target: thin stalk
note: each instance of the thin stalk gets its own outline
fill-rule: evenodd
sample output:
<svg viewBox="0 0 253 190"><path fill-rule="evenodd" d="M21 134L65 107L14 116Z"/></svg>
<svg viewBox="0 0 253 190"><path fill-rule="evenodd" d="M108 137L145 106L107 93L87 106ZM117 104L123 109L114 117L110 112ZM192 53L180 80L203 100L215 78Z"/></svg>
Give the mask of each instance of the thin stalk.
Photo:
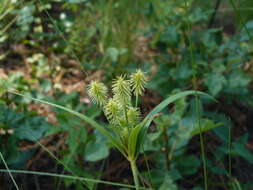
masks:
<svg viewBox="0 0 253 190"><path fill-rule="evenodd" d="M0 155L1 159L3 162L5 166L10 177L13 182L14 185L17 190L19 190L19 188L12 175L11 171L10 171L8 166L7 163L6 163L4 158L1 152L0 151Z"/></svg>
<svg viewBox="0 0 253 190"><path fill-rule="evenodd" d="M145 153L143 144L141 144L142 150L143 150L143 154L145 162L148 172L148 176L151 186L151 187L153 190L152 186L153 188L152 177L151 179L150 169L146 155L146 153Z"/></svg>
<svg viewBox="0 0 253 190"><path fill-rule="evenodd" d="M204 184L205 190L208 190L207 172L206 159L205 154L204 139L203 137L201 124L200 119L199 103L197 94L196 92L197 88L197 84L196 75L194 71L193 78L193 84L195 92L196 109L196 113L198 117L198 124L197 124L200 131L199 135L200 141L201 155L203 164L204 178ZM196 69L197 66L195 62L195 57L193 54L193 46L192 41L190 36L189 38L190 52L191 56L191 60L192 68L195 69ZM191 27L189 19L187 14L186 19L187 17L187 28L190 33L191 31ZM186 0L184 0L185 5L185 9L189 9L188 8Z"/></svg>
<svg viewBox="0 0 253 190"><path fill-rule="evenodd" d="M135 188L134 186L126 184L119 183L115 182L105 181L94 179L87 178L81 177L77 177L69 175L57 174L53 173L41 172L35 171L17 170L8 170L0 169L0 173L5 172L9 173L9 172L13 173L22 174L31 174L35 175L48 176L61 178L75 180L90 182L103 184L116 186L130 188ZM142 187L139 189L148 189Z"/></svg>
<svg viewBox="0 0 253 190"><path fill-rule="evenodd" d="M198 119L198 127L200 131L199 135L201 148L201 155L203 163L204 177L205 190L208 190L207 173L206 159L205 152L204 139L203 137L202 128L200 123L200 119ZM196 109L198 117L200 116L199 107L199 102L197 98L197 97L196 95L195 100L197 104L196 107L197 107Z"/></svg>
<svg viewBox="0 0 253 190"><path fill-rule="evenodd" d="M166 129L166 127L163 127L163 133L164 147L165 148L164 152L165 156L166 166L167 171L169 171L170 167L169 156L169 148L168 141L168 137Z"/></svg>
<svg viewBox="0 0 253 190"><path fill-rule="evenodd" d="M0 29L0 34L2 34L6 32L17 20L18 18L18 16L17 16L11 20L1 31Z"/></svg>
<svg viewBox="0 0 253 190"><path fill-rule="evenodd" d="M135 103L135 107L137 107L138 103L138 96L136 96L136 97L135 101L136 99Z"/></svg>
<svg viewBox="0 0 253 190"><path fill-rule="evenodd" d="M48 153L49 153L49 155L53 158L60 164L65 168L63 169L65 169L73 175L73 176L78 177L75 173L75 172L72 171L64 162L59 159L46 147L37 140L36 139L33 135L30 134L32 137L36 142L38 144ZM80 182L84 185L88 187L88 186L87 182L80 180Z"/></svg>
<svg viewBox="0 0 253 190"><path fill-rule="evenodd" d="M138 170L136 165L136 161L134 160L130 160L131 169L133 174L135 186L135 189L138 190L140 189L139 181L138 174Z"/></svg>
<svg viewBox="0 0 253 190"><path fill-rule="evenodd" d="M231 126L228 127L229 132L228 141L228 148L229 152L228 156L229 162L229 169L228 167L229 173L229 177L232 177L232 169L231 154Z"/></svg>
<svg viewBox="0 0 253 190"><path fill-rule="evenodd" d="M238 19L240 23L241 25L242 23L242 26L245 30L248 36L251 41L253 40L252 37L252 36L246 25L245 21L243 20L239 11L238 12L238 8L237 8L235 3L234 0L230 0L230 2Z"/></svg>
<svg viewBox="0 0 253 190"><path fill-rule="evenodd" d="M215 20L215 18L221 3L221 0L217 0L215 6L214 10L208 25L208 28L211 28L212 27Z"/></svg>

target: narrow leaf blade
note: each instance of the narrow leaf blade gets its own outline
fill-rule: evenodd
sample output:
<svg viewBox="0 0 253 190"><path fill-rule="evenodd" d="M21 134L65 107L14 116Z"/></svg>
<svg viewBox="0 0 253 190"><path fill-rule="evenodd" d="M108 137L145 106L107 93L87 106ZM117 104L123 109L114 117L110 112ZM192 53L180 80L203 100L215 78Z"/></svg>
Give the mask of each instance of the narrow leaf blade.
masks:
<svg viewBox="0 0 253 190"><path fill-rule="evenodd" d="M169 97L163 101L158 105L147 115L143 121L144 121L146 129L147 128L148 128L152 121L155 115L157 114L166 107L170 104L181 98L191 95L203 95L208 97L216 101L213 97L205 93L199 91L189 90L190 91L186 91L178 93Z"/></svg>
<svg viewBox="0 0 253 190"><path fill-rule="evenodd" d="M143 127L143 123L141 123L135 127L131 132L128 140L128 152L129 150L128 154L131 158L135 158L136 157L137 149L138 139L140 132Z"/></svg>
<svg viewBox="0 0 253 190"><path fill-rule="evenodd" d="M113 135L102 126L94 120L80 113L66 107L56 104L46 101L42 100L27 96L21 93L19 93L15 91L11 91L9 90L8 92L32 100L45 104L55 107L68 112L78 117L83 120L87 123L99 130L102 134L110 140L113 145L114 146L124 155L125 155L124 150L119 141L119 140L112 136Z"/></svg>

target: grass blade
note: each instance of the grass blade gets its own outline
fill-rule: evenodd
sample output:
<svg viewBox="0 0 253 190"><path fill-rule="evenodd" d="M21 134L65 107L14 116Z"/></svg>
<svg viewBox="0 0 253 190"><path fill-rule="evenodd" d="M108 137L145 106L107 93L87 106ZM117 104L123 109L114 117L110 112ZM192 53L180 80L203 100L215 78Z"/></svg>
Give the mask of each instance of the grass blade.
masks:
<svg viewBox="0 0 253 190"><path fill-rule="evenodd" d="M136 187L131 185L119 183L107 181L98 180L96 179L92 179L81 177L77 177L69 175L59 174L43 172L34 171L18 170L8 170L0 169L0 172L9 172L21 174L26 174L39 175L46 176L57 177L61 178L77 180L82 181L97 183L105 184L115 186L125 187L130 188L134 188ZM146 190L148 189L143 187L139 189L146 189Z"/></svg>
<svg viewBox="0 0 253 190"><path fill-rule="evenodd" d="M216 101L213 97L205 93L199 91L189 90L187 91L181 92L176 94L169 97L163 101L158 105L146 116L144 120L145 124L145 128L148 128L152 121L155 115L157 114L166 107L170 104L181 98L191 95L203 95L208 97Z"/></svg>
<svg viewBox="0 0 253 190"><path fill-rule="evenodd" d="M143 143L147 130L155 116L157 114L170 104L176 101L181 98L191 95L203 95L208 97L216 101L213 97L205 93L199 91L189 90L190 91L186 91L178 93L169 97L163 101L158 105L145 117L143 121L144 125L138 132L138 141L136 145L136 154L138 154L140 150L141 143Z"/></svg>
<svg viewBox="0 0 253 190"><path fill-rule="evenodd" d="M11 170L9 170L7 163L6 163L4 158L1 152L0 151L0 156L7 170L4 171L8 172L9 176L10 174L11 179L13 182L16 189L19 190L18 186L13 177L11 173Z"/></svg>
<svg viewBox="0 0 253 190"><path fill-rule="evenodd" d="M118 139L114 137L111 133L98 123L94 120L80 113L66 107L56 104L46 101L38 99L31 97L28 96L18 92L10 90L8 90L8 92L32 100L45 104L55 107L68 112L78 117L83 120L87 123L94 127L98 130L106 137L110 140L114 147L115 146L125 157L126 155L123 148Z"/></svg>

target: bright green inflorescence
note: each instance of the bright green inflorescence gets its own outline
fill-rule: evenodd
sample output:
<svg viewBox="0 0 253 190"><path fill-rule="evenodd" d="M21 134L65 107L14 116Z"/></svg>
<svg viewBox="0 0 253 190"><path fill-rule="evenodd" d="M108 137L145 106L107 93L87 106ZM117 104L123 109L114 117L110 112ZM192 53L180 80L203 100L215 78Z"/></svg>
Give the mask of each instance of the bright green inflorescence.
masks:
<svg viewBox="0 0 253 190"><path fill-rule="evenodd" d="M103 83L96 81L92 82L88 87L88 93L94 103L100 105L103 109L105 115L110 124L111 128L119 131L122 136L126 136L132 128L139 124L141 118L141 114L139 109L136 104L135 107L132 105L131 94L132 92L136 99L143 94L147 80L146 76L144 74L141 70L137 70L137 72L131 75L130 80L129 80L124 76L120 76L115 79L112 84L112 89L113 97L108 99L108 91L106 87Z"/></svg>
<svg viewBox="0 0 253 190"><path fill-rule="evenodd" d="M118 101L112 98L110 98L106 105L104 107L104 111L107 118L113 125L117 125L118 123L119 118L121 113L121 106L118 102Z"/></svg>
<svg viewBox="0 0 253 190"><path fill-rule="evenodd" d="M107 91L108 93L107 87L102 83L97 81L93 81L88 87L88 93L91 98L91 99L93 102L102 106L103 105L106 103L107 95Z"/></svg>
<svg viewBox="0 0 253 190"><path fill-rule="evenodd" d="M121 76L119 77L113 81L112 89L114 96L114 97L118 102L122 104L122 106L129 106L131 102L131 92L130 85L129 81L124 78L126 77Z"/></svg>
<svg viewBox="0 0 253 190"><path fill-rule="evenodd" d="M128 120L130 125L134 126L137 125L140 120L140 112L138 108L130 107L127 112Z"/></svg>
<svg viewBox="0 0 253 190"><path fill-rule="evenodd" d="M141 70L137 70L137 72L132 74L130 77L130 81L134 95L137 97L137 96L141 96L143 93L145 89L145 84L146 86L147 79L143 72Z"/></svg>

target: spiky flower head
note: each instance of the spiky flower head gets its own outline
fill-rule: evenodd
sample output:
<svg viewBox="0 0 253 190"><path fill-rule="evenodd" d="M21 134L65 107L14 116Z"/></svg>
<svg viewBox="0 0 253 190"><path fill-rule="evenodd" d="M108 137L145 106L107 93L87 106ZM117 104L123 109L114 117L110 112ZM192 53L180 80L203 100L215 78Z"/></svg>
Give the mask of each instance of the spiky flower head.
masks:
<svg viewBox="0 0 253 190"><path fill-rule="evenodd" d="M112 124L116 124L118 120L118 117L120 113L121 108L119 104L116 99L110 98L108 102L106 104L104 108L104 111L107 118Z"/></svg>
<svg viewBox="0 0 253 190"><path fill-rule="evenodd" d="M112 89L114 96L114 98L123 106L128 106L130 104L131 100L131 93L130 84L128 80L126 80L124 76L121 76L114 80L112 87Z"/></svg>
<svg viewBox="0 0 253 190"><path fill-rule="evenodd" d="M135 72L137 73L133 73L130 77L130 81L132 88L132 90L134 94L136 97L140 95L140 97L143 93L145 89L145 86L147 82L147 79L144 73L140 70L140 69Z"/></svg>
<svg viewBox="0 0 253 190"><path fill-rule="evenodd" d="M91 98L92 101L97 104L101 106L105 104L107 98L107 94L108 90L106 86L102 83L97 81L93 81L89 84L88 89L88 93Z"/></svg>
<svg viewBox="0 0 253 190"><path fill-rule="evenodd" d="M140 115L141 115L139 110L138 108L130 107L127 112L128 120L130 124L133 127L138 123L140 119Z"/></svg>

